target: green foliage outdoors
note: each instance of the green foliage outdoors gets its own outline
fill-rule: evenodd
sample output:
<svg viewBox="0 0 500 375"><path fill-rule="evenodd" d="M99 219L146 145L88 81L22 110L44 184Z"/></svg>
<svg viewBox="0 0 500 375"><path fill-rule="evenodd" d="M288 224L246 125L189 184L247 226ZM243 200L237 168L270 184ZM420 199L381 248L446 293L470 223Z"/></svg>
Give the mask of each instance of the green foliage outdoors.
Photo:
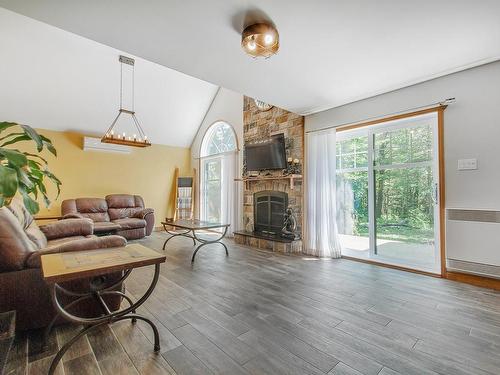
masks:
<svg viewBox="0 0 500 375"><path fill-rule="evenodd" d="M433 229L434 225L433 179L431 165L432 159L432 133L429 126L377 133L374 137L374 167L375 217L377 238L417 243L425 243L434 239ZM364 236L368 236L368 185L367 160L368 140L366 136L344 140L337 143L337 197L338 207L337 218L340 233ZM411 164L402 168L396 167L403 164Z"/></svg>
<svg viewBox="0 0 500 375"><path fill-rule="evenodd" d="M57 153L52 143L49 139L39 134L32 128L28 126L10 122L0 122L0 207L10 204L11 200L18 193L22 196L24 204L31 214L36 214L39 210L39 205L37 201L40 194L43 198L44 202L48 207L51 204L47 194L45 183L46 178L56 185L59 196L61 182L47 169L47 161L39 155L45 148L56 157ZM37 154L22 152L16 149L6 147L25 141L32 142L36 145ZM19 128L18 132L11 132L5 135L1 134L12 128Z"/></svg>

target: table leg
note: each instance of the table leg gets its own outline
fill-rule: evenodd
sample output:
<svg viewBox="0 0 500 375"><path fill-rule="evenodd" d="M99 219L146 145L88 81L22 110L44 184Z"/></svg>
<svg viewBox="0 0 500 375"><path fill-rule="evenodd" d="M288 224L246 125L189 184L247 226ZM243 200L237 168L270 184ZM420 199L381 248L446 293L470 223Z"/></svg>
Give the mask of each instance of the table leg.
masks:
<svg viewBox="0 0 500 375"><path fill-rule="evenodd" d="M215 240L210 240L202 239L196 236L195 230L193 230L193 235L196 240L202 243L197 247L192 256L191 262L193 263L195 259L195 257L198 251L205 245L219 243L225 248L226 256L229 256L227 246L222 242L221 241L225 236L227 232L228 227L224 227L224 231L220 237Z"/></svg>
<svg viewBox="0 0 500 375"><path fill-rule="evenodd" d="M103 321L99 323L85 327L76 335L73 338L63 345L54 358L52 362L49 370L48 375L53 375L61 359L70 347L83 336L87 334L91 331L101 326L106 324L113 323L123 320L130 319L141 320L149 324L153 330L154 336L154 352L159 352L160 350L159 332L158 332L157 328L151 320L140 315L133 314L131 315L121 316L114 319L111 322Z"/></svg>
<svg viewBox="0 0 500 375"><path fill-rule="evenodd" d="M163 225L166 232L171 235L170 237L166 239L163 245L162 249L165 250L166 245L170 239L175 238L173 237L181 236L185 237L190 238L193 240L193 246L197 244L196 243L194 235L194 230L193 232L193 236L192 236L188 234L192 231L190 229L186 229L185 232L182 233L174 232L169 231L166 227L166 225Z"/></svg>
<svg viewBox="0 0 500 375"><path fill-rule="evenodd" d="M87 293L76 293L67 290L57 284L53 284L50 290L52 299L57 312L57 315L45 332L48 336L57 316L61 316L71 322L85 325L85 327L62 347L58 352L52 361L49 371L49 375L53 375L61 359L67 350L80 338L92 330L100 326L123 320L130 319L134 322L137 320L142 320L150 325L154 334L154 351L159 353L160 349L159 334L157 328L151 320L135 313L138 307L142 305L152 293L158 281L160 270L160 264L155 264L155 271L152 282L143 296L134 303L131 299L120 291L110 290L117 286L117 282L111 286L107 286L99 280L96 284L91 282L91 290ZM93 318L84 318L76 316L68 312L67 309L88 298L95 298L103 308L105 315ZM124 298L129 302L130 306L122 310L111 312L105 301L102 297L107 295L118 295ZM73 295L79 295L78 299L63 307L59 301L57 291ZM119 281L120 284L130 273L130 269Z"/></svg>

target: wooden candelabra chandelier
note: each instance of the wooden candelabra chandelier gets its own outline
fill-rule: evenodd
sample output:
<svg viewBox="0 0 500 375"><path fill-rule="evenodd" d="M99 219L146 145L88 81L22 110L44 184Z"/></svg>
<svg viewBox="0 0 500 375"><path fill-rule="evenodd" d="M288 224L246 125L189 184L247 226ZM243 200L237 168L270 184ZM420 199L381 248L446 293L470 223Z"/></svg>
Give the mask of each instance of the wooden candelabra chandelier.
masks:
<svg viewBox="0 0 500 375"><path fill-rule="evenodd" d="M151 144L143 130L135 114L134 107L134 69L135 59L120 55L119 59L120 63L120 106L118 115L116 116L111 125L101 139L101 143L110 143L136 147L146 147L151 146ZM123 109L123 64L132 65L132 109ZM114 127L122 114L130 115L137 131L128 135L124 132L121 134L115 133Z"/></svg>

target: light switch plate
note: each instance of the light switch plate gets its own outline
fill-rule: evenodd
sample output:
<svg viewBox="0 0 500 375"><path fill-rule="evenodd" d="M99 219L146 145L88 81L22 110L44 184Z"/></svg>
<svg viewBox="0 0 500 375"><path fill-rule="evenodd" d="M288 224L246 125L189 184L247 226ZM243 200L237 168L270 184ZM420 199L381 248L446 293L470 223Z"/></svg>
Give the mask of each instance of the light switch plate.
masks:
<svg viewBox="0 0 500 375"><path fill-rule="evenodd" d="M477 163L477 159L473 158L474 159L462 159L458 160L458 170L477 170L478 168Z"/></svg>

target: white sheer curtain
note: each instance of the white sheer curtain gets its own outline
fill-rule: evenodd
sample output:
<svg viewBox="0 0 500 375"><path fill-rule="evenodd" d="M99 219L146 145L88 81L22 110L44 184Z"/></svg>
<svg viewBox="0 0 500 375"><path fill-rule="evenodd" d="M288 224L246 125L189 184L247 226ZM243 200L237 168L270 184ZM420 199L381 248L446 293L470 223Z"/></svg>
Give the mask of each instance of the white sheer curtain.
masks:
<svg viewBox="0 0 500 375"><path fill-rule="evenodd" d="M336 220L336 138L335 128L327 131L312 133L307 134L306 182L307 188L307 228L305 252L310 255L325 257L339 258L341 255L341 251Z"/></svg>
<svg viewBox="0 0 500 375"><path fill-rule="evenodd" d="M234 152L229 152L221 155L221 211L221 222L231 224L227 232L227 236L232 236L234 231L238 229L238 190L237 192L238 185L234 180L237 174L238 168L238 155L236 151Z"/></svg>

